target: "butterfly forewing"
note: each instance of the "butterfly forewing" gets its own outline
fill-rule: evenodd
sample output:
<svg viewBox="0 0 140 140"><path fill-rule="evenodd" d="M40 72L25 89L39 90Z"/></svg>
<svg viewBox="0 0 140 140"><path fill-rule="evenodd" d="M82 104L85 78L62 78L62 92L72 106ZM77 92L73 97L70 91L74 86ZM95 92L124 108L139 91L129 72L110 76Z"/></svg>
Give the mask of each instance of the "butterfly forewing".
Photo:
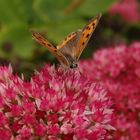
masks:
<svg viewBox="0 0 140 140"><path fill-rule="evenodd" d="M81 36L78 43L76 47L75 55L77 58L78 60L80 56L87 44L89 40L97 25L101 16L101 14L99 14L99 15L89 21L89 23L84 27L82 31Z"/></svg>
<svg viewBox="0 0 140 140"><path fill-rule="evenodd" d="M62 44L59 45L59 47L57 47L60 51L61 52L67 57L69 57L72 61L72 59L76 59L75 55L74 57L74 52L76 51L76 47L78 42L81 35L81 31L80 30L76 32L71 33L73 34L68 35L68 38L67 36L66 41L63 41Z"/></svg>
<svg viewBox="0 0 140 140"><path fill-rule="evenodd" d="M62 48L66 45L67 45L67 43L73 39L76 35L76 32L73 32L67 36L60 45L57 46L57 49L61 49Z"/></svg>
<svg viewBox="0 0 140 140"><path fill-rule="evenodd" d="M36 32L32 31L32 35L35 40L40 44L48 49L59 61L62 65L68 66L69 64L69 63L64 55L57 49L46 39L40 34Z"/></svg>

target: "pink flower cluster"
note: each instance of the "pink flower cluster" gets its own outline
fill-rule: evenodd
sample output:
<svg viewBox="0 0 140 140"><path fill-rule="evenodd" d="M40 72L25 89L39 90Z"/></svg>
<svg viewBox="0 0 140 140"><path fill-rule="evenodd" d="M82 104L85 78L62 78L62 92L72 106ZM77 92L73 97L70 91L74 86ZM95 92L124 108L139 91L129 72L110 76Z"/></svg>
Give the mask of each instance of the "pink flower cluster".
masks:
<svg viewBox="0 0 140 140"><path fill-rule="evenodd" d="M113 135L113 140L139 140L140 138L140 44L139 42L135 42L129 46L123 45L117 46L114 48L110 48L97 51L93 56L93 58L86 61L82 61L80 64L81 70L90 80L99 81L109 90L114 101L114 111L116 114L116 119L114 122L114 127L117 129Z"/></svg>
<svg viewBox="0 0 140 140"><path fill-rule="evenodd" d="M112 110L111 108L112 104L108 95L105 89L99 84L91 82L80 73L76 70L70 70L66 71L60 68L57 69L49 66L45 66L40 72L36 72L35 76L33 76L29 82L24 80L24 78L20 78L12 73L12 67L2 67L1 65L0 70L0 140L21 140L25 139L32 140L37 139L46 140L94 140L108 139L109 138L108 134L109 130L115 129L111 126L112 114Z"/></svg>
<svg viewBox="0 0 140 140"><path fill-rule="evenodd" d="M114 14L118 14L122 16L125 21L130 22L136 22L140 21L140 10L139 12L140 6L140 2L139 4L138 0L119 0L111 7L110 12L110 13L114 15Z"/></svg>

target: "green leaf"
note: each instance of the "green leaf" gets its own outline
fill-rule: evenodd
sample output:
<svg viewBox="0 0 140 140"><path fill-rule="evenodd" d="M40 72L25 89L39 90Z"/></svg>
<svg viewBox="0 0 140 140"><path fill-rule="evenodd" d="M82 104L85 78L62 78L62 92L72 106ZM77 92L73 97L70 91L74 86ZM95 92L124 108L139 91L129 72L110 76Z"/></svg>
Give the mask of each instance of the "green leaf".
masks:
<svg viewBox="0 0 140 140"><path fill-rule="evenodd" d="M116 1L114 0L101 0L103 1L97 0L85 0L85 1L78 9L80 15L82 15L92 17L97 14L102 13L103 13L108 10L111 5Z"/></svg>
<svg viewBox="0 0 140 140"><path fill-rule="evenodd" d="M23 0L25 1L21 0L1 0L0 3L0 23L2 24L6 24L10 25L9 24L18 22L19 24L19 22L23 23L24 22L28 22L31 17L32 19L33 14L32 7L32 1L34 0Z"/></svg>
<svg viewBox="0 0 140 140"><path fill-rule="evenodd" d="M33 5L34 9L34 10L41 19L45 22L53 23L56 22L61 22L67 20L67 19L70 20L77 16L75 13L67 14L65 12L66 8L68 7L71 2L72 1L60 0L62 1L46 0L36 0Z"/></svg>
<svg viewBox="0 0 140 140"><path fill-rule="evenodd" d="M68 17L66 16L64 11L67 6L69 5L70 1L70 0L53 1L54 0L36 0L34 3L34 9L36 12L43 20L48 22L49 21L53 22L55 21L59 21L63 19L64 17L64 19Z"/></svg>
<svg viewBox="0 0 140 140"><path fill-rule="evenodd" d="M20 58L31 58L31 57L33 54L34 47L33 46L33 41L31 35L27 26L20 24L11 24L11 26L6 26L2 28L2 32L0 34L0 52L1 56L5 57L6 56L12 57L12 58L16 56ZM3 45L8 42L8 44L10 44L12 48L10 54L9 52L5 52L3 49Z"/></svg>

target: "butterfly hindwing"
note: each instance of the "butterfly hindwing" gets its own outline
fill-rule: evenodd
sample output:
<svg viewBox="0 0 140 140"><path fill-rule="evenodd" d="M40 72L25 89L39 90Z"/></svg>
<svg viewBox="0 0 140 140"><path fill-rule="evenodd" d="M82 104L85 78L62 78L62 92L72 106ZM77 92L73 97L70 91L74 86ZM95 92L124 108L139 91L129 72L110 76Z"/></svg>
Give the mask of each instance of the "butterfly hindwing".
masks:
<svg viewBox="0 0 140 140"><path fill-rule="evenodd" d="M84 27L82 31L81 36L78 43L76 48L75 55L77 58L78 60L80 56L87 44L89 40L97 25L100 19L101 15L100 13L99 15L89 21L89 23Z"/></svg>
<svg viewBox="0 0 140 140"><path fill-rule="evenodd" d="M59 61L62 65L68 66L69 64L69 63L64 55L56 48L46 39L40 34L37 32L32 31L32 35L35 40L40 44L48 49Z"/></svg>

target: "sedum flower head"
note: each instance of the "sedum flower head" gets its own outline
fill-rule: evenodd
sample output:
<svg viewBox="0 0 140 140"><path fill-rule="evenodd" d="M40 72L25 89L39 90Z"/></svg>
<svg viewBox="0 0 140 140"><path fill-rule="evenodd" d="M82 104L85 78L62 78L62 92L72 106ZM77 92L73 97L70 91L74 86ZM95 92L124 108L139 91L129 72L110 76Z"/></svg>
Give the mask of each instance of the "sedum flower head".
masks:
<svg viewBox="0 0 140 140"><path fill-rule="evenodd" d="M138 0L119 0L111 7L110 12L110 13L114 15L114 14L118 14L127 22L132 22L130 23L139 22L140 20L140 13L139 11L140 5Z"/></svg>
<svg viewBox="0 0 140 140"><path fill-rule="evenodd" d="M115 109L114 111L116 114L116 120L114 121L114 125L117 130L114 135L114 139L117 140L138 140L140 137L140 83L140 44L139 42L135 42L129 46L124 45L116 46L116 48L111 48L105 49L98 51L94 54L93 58L87 61L85 61L81 62L81 70L90 80L99 81L109 90L114 101L114 105Z"/></svg>
<svg viewBox="0 0 140 140"><path fill-rule="evenodd" d="M112 116L111 102L109 97L105 89L100 85L96 83L91 82L80 73L76 70L68 70L66 71L60 68L57 69L49 66L45 66L41 71L36 73L29 82L25 81L17 76L13 75L11 67L0 67L0 74L1 72L0 81L0 139L9 140L18 140L27 139L31 140L35 139L62 140L60 139L67 140L94 140L92 139L98 140L105 139L109 138L108 131L114 128L110 125Z"/></svg>

